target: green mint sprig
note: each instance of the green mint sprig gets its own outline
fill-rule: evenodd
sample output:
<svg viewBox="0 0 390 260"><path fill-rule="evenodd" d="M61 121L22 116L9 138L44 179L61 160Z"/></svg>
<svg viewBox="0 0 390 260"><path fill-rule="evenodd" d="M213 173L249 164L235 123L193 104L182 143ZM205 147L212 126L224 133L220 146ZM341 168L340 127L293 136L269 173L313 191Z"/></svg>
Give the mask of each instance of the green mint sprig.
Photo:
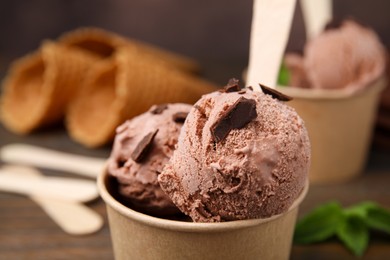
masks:
<svg viewBox="0 0 390 260"><path fill-rule="evenodd" d="M332 237L336 237L353 253L357 256L362 256L367 248L369 243L369 233L370 229L381 231L390 234L390 211L371 201L365 201L344 209L338 202L329 202L314 209L298 222L295 229L294 238L294 243L299 244L310 244L324 241Z"/></svg>
<svg viewBox="0 0 390 260"><path fill-rule="evenodd" d="M290 81L290 72L287 67L285 63L283 61L280 68L278 76L277 83L280 86L288 86Z"/></svg>

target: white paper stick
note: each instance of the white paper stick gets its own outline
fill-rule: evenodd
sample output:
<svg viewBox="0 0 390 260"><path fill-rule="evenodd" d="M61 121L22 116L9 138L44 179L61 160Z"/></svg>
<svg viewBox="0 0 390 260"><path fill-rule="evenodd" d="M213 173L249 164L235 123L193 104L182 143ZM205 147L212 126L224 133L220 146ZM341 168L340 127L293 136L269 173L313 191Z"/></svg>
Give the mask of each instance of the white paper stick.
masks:
<svg viewBox="0 0 390 260"><path fill-rule="evenodd" d="M321 33L325 26L332 18L332 0L300 0L307 37L309 40Z"/></svg>
<svg viewBox="0 0 390 260"><path fill-rule="evenodd" d="M87 180L75 179L56 177L50 177L31 179L26 181L18 175L12 175L5 169L0 168L0 190L32 196L34 195L39 196L43 196L67 201L80 202L86 202L95 199L99 196L95 182Z"/></svg>
<svg viewBox="0 0 390 260"><path fill-rule="evenodd" d="M247 86L251 86L260 91L258 84L261 83L273 88L276 84L281 62L289 36L296 0L254 0L251 34L250 49L249 65L248 69Z"/></svg>
<svg viewBox="0 0 390 260"><path fill-rule="evenodd" d="M100 159L61 152L44 148L22 144L11 144L2 147L0 151L0 159L5 162L28 165L50 169L63 171L77 174L89 177L94 178L102 171L105 163L105 159Z"/></svg>
<svg viewBox="0 0 390 260"><path fill-rule="evenodd" d="M103 220L100 215L83 204L59 200L37 195L31 195L30 198L38 204L53 220L57 224L66 232L73 235L83 235L93 233L99 230L103 225ZM1 174L6 174L17 175L22 178L27 182L33 179L45 178L40 172L31 167L17 166L12 166L8 165L1 168L4 170Z"/></svg>

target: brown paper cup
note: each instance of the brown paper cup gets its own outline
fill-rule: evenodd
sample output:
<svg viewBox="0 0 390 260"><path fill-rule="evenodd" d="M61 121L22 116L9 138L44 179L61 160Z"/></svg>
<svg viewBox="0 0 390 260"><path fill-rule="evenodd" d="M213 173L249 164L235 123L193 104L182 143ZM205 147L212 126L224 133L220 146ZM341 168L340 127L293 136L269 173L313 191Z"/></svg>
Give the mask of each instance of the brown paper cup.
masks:
<svg viewBox="0 0 390 260"><path fill-rule="evenodd" d="M162 219L143 214L133 210L123 205L112 196L111 192L113 188L111 178L105 170L98 178L98 188L101 195L106 204L115 258L119 260L124 259L216 259L288 259L290 254L293 234L299 206L308 191L308 183L300 196L294 203L287 212L267 219L257 219L215 223L197 223Z"/></svg>
<svg viewBox="0 0 390 260"><path fill-rule="evenodd" d="M15 62L12 66L3 84L4 94L2 98L1 109L1 115L4 125L9 129L17 133L23 134L28 133L37 128L54 123L61 120L65 113L66 108L70 100L75 96L79 89L85 72L94 62L95 58L82 52L70 49L51 42L45 42L37 52L26 56Z"/></svg>
<svg viewBox="0 0 390 260"><path fill-rule="evenodd" d="M154 104L181 102L191 104L198 100L203 94L208 93L217 89L214 85L191 75L179 71L166 66L157 60L146 56L136 48L123 48L118 50L114 59L105 60L94 66L86 76L84 89L72 103L67 114L67 127L73 139L89 147L101 146L114 138L115 128L122 122L148 110Z"/></svg>
<svg viewBox="0 0 390 260"><path fill-rule="evenodd" d="M124 46L137 47L143 52L143 55L150 56L160 59L166 66L170 66L183 71L192 72L197 72L199 69L199 65L193 60L189 58L163 49L149 44L132 39L128 39L117 34L96 28L81 28L62 35L59 39L59 43L73 47L81 48L82 50L87 51L102 58L109 58L113 57L117 49Z"/></svg>
<svg viewBox="0 0 390 260"><path fill-rule="evenodd" d="M303 119L308 130L312 149L311 166L309 177L311 183L335 183L344 182L352 179L362 173L366 160L371 138L380 92L384 89L386 80L382 78L373 83L363 91L353 94L347 92L342 90L338 91L332 91L294 88L292 87L278 87L277 90L295 98L287 104L293 107Z"/></svg>

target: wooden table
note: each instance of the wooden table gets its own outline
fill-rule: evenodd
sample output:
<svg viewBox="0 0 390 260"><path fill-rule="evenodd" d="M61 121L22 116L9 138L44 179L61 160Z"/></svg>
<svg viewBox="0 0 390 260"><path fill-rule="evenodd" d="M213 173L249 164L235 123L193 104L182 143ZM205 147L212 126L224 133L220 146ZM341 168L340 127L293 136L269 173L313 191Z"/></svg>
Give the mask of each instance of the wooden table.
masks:
<svg viewBox="0 0 390 260"><path fill-rule="evenodd" d="M66 234L45 214L41 208L28 198L18 195L0 192L0 259L113 259L113 255L104 202L100 199L87 204L92 208L105 217L105 223L104 228L95 234L78 237ZM332 200L338 200L345 206L365 200L373 200L390 208L390 153L372 150L364 174L358 179L349 183L330 186L311 186L307 197L301 206L300 217L317 205ZM110 150L109 146L94 150L87 149L71 141L62 126L52 128L24 137L15 135L10 133L0 126L0 147L6 144L18 142L39 145L45 147L73 153L104 158L108 157ZM293 245L291 259L356 259L337 240L308 246ZM376 234L371 239L370 245L363 259L390 259L390 236ZM231 75L239 77L242 66L238 63L236 67L227 66L221 69L210 69L205 72L210 75L214 75L212 79L222 84ZM43 171L47 174L63 175L52 171Z"/></svg>

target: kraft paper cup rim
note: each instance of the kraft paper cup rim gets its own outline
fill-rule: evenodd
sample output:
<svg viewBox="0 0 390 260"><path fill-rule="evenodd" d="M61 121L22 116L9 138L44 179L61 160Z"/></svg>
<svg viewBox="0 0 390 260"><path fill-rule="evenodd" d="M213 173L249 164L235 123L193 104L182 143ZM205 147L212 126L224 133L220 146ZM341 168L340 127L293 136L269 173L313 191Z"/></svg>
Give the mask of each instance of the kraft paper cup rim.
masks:
<svg viewBox="0 0 390 260"><path fill-rule="evenodd" d="M364 88L359 91L353 92L347 89L311 89L301 88L290 86L277 86L276 89L282 92L287 95L291 96L295 99L323 100L337 100L353 98L355 97L371 91L377 91L379 92L385 88L387 81L387 77L383 76L370 83L371 87Z"/></svg>
<svg viewBox="0 0 390 260"><path fill-rule="evenodd" d="M270 222L288 213L298 207L305 198L309 188L309 181L307 180L303 189L299 196L286 212L268 218L258 219L240 220L216 223L200 223L172 220L155 217L136 211L122 204L111 195L107 189L107 184L109 176L105 166L104 170L98 175L97 183L99 192L106 204L124 216L140 223L159 228L176 231L188 232L207 233L235 230L250 227Z"/></svg>

